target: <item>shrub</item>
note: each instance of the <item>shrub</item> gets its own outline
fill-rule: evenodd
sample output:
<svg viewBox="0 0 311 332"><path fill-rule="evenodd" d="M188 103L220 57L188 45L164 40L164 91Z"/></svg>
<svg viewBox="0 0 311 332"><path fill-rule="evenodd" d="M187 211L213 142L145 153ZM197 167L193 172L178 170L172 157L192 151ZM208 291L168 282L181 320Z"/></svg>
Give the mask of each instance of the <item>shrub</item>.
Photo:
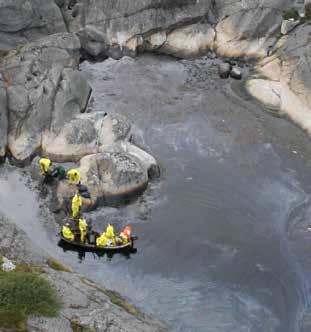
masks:
<svg viewBox="0 0 311 332"><path fill-rule="evenodd" d="M0 326L5 327L13 327L20 331L24 329L26 320L29 314L33 314L51 317L56 316L59 310L59 304L54 290L51 286L48 281L41 277L37 274L33 273L17 271L6 273L0 271Z"/></svg>
<svg viewBox="0 0 311 332"><path fill-rule="evenodd" d="M48 266L53 269L57 271L66 272L72 273L72 270L68 267L64 265L56 260L51 258L50 257L47 261Z"/></svg>
<svg viewBox="0 0 311 332"><path fill-rule="evenodd" d="M283 19L287 20L293 18L295 20L299 20L300 17L298 11L294 8L289 8L285 10L284 10L282 14L283 18Z"/></svg>

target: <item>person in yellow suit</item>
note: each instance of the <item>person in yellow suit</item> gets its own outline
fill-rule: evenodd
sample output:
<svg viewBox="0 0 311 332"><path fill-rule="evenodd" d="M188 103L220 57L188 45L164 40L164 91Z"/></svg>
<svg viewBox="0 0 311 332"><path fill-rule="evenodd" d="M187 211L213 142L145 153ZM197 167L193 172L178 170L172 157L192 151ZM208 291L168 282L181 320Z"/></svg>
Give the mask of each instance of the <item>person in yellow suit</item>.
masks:
<svg viewBox="0 0 311 332"><path fill-rule="evenodd" d="M106 230L106 236L108 239L110 244L115 245L116 243L116 237L115 235L113 226L110 224L108 224Z"/></svg>
<svg viewBox="0 0 311 332"><path fill-rule="evenodd" d="M80 193L76 193L72 199L72 205L71 203L72 211L72 216L73 218L77 218L79 216L80 210L82 206L82 197L78 194Z"/></svg>
<svg viewBox="0 0 311 332"><path fill-rule="evenodd" d="M79 171L76 169L71 169L67 172L67 176L70 184L76 184L76 185L80 184L81 179Z"/></svg>
<svg viewBox="0 0 311 332"><path fill-rule="evenodd" d="M42 158L39 160L39 164L41 169L41 173L42 175L46 175L48 173L49 169L52 164L52 161L50 159L46 158Z"/></svg>
<svg viewBox="0 0 311 332"><path fill-rule="evenodd" d="M78 227L79 225L80 235L80 239L82 243L85 241L85 238L87 234L87 230L88 226L86 220L84 218L80 218L79 220Z"/></svg>
<svg viewBox="0 0 311 332"><path fill-rule="evenodd" d="M106 235L106 232L103 232L96 240L96 246L102 248L108 245L109 240Z"/></svg>
<svg viewBox="0 0 311 332"><path fill-rule="evenodd" d="M71 231L69 223L67 223L63 226L62 230L62 234L64 237L65 238L69 240L70 241L74 241L74 237L75 239L73 232Z"/></svg>

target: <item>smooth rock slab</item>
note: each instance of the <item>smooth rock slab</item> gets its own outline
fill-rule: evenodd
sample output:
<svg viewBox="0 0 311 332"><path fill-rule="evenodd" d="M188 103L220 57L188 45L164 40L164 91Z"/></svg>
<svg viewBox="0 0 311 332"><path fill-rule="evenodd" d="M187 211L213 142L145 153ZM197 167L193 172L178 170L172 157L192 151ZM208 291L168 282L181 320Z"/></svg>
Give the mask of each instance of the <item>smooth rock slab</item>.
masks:
<svg viewBox="0 0 311 332"><path fill-rule="evenodd" d="M117 197L121 197L137 193L145 189L148 182L148 171L142 165L138 158L130 154L121 151L119 152L105 152L93 155L87 156L81 159L80 164L80 172L83 183L87 185L91 194L93 200L102 198Z"/></svg>

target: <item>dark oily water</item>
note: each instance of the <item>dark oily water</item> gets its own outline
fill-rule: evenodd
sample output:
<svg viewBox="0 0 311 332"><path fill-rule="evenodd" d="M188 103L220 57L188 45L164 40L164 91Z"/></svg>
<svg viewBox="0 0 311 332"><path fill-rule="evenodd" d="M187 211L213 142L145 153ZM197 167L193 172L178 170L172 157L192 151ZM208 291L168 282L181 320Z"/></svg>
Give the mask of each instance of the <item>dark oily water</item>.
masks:
<svg viewBox="0 0 311 332"><path fill-rule="evenodd" d="M301 332L301 318L309 306L309 273L311 265L306 249L311 236L307 229L310 208L309 141L299 129L285 120L271 117L243 92L242 83L220 80L217 76L216 63L206 59L194 61L178 61L164 57L144 56L137 59L124 58L119 61L110 60L97 64L83 63L82 68L89 77L93 90L93 95L89 111L117 112L128 116L134 125L134 141L158 158L162 171L161 179L150 184L146 192L131 204L117 208L105 207L91 213L95 227L101 230L108 221L120 226L130 222L138 236L137 253L129 255L99 256L88 253L84 256L74 251L63 252L56 244L55 231L40 209L33 208L37 203L37 193L30 190L24 175L14 169L2 169L0 176L0 209L13 218L42 248L46 247L79 271L128 297L134 304L164 320L177 331L240 332ZM19 203L23 208L23 217L13 207ZM16 196L14 186L24 187ZM31 220L36 220L36 226L31 224ZM14 206L10 201L15 196Z"/></svg>

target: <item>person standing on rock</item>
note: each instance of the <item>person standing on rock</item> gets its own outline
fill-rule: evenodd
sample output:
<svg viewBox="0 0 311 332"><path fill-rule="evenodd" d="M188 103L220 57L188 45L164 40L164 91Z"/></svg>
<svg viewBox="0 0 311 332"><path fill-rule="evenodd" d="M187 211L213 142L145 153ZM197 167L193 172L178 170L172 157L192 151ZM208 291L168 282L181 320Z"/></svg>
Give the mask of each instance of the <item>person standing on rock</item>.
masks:
<svg viewBox="0 0 311 332"><path fill-rule="evenodd" d="M72 211L72 217L75 219L79 216L81 207L82 207L82 198L79 194L78 192L77 192L72 199L72 205L71 203Z"/></svg>
<svg viewBox="0 0 311 332"><path fill-rule="evenodd" d="M79 185L81 180L80 174L78 170L76 169L71 169L67 172L67 176L70 184L72 184Z"/></svg>

